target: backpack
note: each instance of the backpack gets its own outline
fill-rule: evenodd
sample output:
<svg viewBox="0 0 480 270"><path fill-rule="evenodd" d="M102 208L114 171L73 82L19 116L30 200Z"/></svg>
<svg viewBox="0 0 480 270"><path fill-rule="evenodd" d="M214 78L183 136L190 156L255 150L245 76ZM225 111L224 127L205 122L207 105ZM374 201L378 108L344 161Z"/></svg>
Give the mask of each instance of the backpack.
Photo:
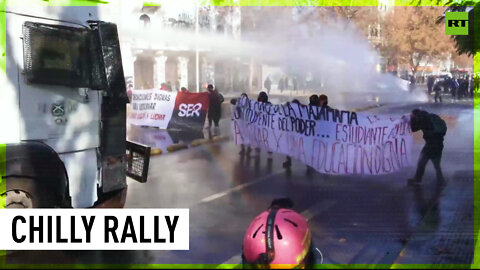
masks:
<svg viewBox="0 0 480 270"><path fill-rule="evenodd" d="M432 124L434 134L438 134L445 135L447 131L447 126L444 120L439 117L438 115L434 114L430 114L430 120Z"/></svg>

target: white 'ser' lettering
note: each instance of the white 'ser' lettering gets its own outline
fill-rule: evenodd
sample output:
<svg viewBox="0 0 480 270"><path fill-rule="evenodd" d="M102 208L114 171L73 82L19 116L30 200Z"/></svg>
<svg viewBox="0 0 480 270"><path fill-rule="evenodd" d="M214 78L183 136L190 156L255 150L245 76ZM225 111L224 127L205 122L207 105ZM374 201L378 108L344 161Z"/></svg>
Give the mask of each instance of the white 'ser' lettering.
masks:
<svg viewBox="0 0 480 270"><path fill-rule="evenodd" d="M181 105L180 103L179 110L180 110L178 115L181 117L190 117L195 116L199 117L200 115L200 111L202 107L202 105L201 103L193 104L186 104L182 103Z"/></svg>

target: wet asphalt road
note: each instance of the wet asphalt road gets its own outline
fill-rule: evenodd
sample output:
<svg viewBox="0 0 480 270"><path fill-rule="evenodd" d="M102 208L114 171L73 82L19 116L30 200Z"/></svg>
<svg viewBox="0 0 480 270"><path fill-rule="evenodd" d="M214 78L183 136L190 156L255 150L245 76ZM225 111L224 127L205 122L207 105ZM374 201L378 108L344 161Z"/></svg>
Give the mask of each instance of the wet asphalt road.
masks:
<svg viewBox="0 0 480 270"><path fill-rule="evenodd" d="M414 167L386 176L328 176L317 174L306 176L305 166L294 159L291 176L281 169L285 156L273 154L272 162L267 161L266 153L257 154L253 150L250 157L239 155L240 148L229 141L214 143L172 153L152 157L148 182L143 184L129 179L126 208L190 208L190 251L62 251L42 252L23 251L7 256L7 263L78 263L153 264L166 264L185 263L204 264L239 263L243 236L248 225L253 218L267 207L273 198L289 197L296 203L294 208L308 218L315 246L322 251L325 263L360 264L399 263L418 264L443 263L470 264L473 259L474 148L473 105L469 102L449 104L411 104L383 106L370 111L378 113L404 114L421 105L424 109L439 114L447 120L448 130L442 164L443 171L449 182L445 188L436 186L433 166L429 162L424 178L424 185L416 188L407 186L406 181L414 172ZM418 155L423 144L420 133L415 138L414 155ZM222 119L221 134L229 133L229 119Z"/></svg>

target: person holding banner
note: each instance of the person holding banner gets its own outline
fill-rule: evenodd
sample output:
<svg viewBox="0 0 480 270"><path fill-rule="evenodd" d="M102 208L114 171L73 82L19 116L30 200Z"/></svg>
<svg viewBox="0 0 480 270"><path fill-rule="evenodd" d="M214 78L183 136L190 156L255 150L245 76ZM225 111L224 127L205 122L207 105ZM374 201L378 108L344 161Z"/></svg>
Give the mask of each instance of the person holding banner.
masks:
<svg viewBox="0 0 480 270"><path fill-rule="evenodd" d="M438 184L443 185L446 183L440 165L444 145L443 143L447 128L445 121L435 114L429 113L425 111L417 109L414 109L411 114L411 129L413 133L419 130L423 130L423 137L426 143L421 152L414 178L408 179L408 185L421 185L421 182L427 162L431 159L436 171L437 180Z"/></svg>
<svg viewBox="0 0 480 270"><path fill-rule="evenodd" d="M319 96L317 95L311 95L309 98L309 105L312 106L319 106Z"/></svg>
<svg viewBox="0 0 480 270"><path fill-rule="evenodd" d="M328 103L328 96L324 94L323 94L319 96L319 106L322 107L326 107L327 110L329 108Z"/></svg>
<svg viewBox="0 0 480 270"><path fill-rule="evenodd" d="M230 102L232 105L236 105L237 101L243 98L247 98L248 100L248 95L246 93L242 93L239 99L235 98L231 99ZM239 154L242 155L246 154L245 153L245 145L243 144L241 144L241 150ZM249 146L247 146L246 151L247 156L249 156L251 152L251 147Z"/></svg>
<svg viewBox="0 0 480 270"><path fill-rule="evenodd" d="M208 84L208 91L210 95L210 101L208 115L209 128L211 128L213 122L216 128L220 127L219 126L219 122L221 115L221 105L224 101L224 97L215 89L214 88L212 84Z"/></svg>
<svg viewBox="0 0 480 270"><path fill-rule="evenodd" d="M289 175L291 172L291 168L292 164L291 157L287 155L286 157L286 161L284 162L283 162L282 166L287 172ZM293 98L292 103L299 105L297 106L303 106L298 99L294 99ZM288 105L288 102L287 103Z"/></svg>
<svg viewBox="0 0 480 270"><path fill-rule="evenodd" d="M266 92L262 91L261 91L258 96L257 99L258 102L261 102L266 103L271 105L271 101L270 103L268 95ZM268 153L269 157L267 158L272 159L271 154L273 153L269 151ZM260 148L257 148L255 149L256 151L258 155L260 151Z"/></svg>
<svg viewBox="0 0 480 270"><path fill-rule="evenodd" d="M320 106L320 100L318 95L311 95L309 99L309 106ZM310 166L307 165L307 169L306 174L307 176L311 175L314 171L314 169ZM323 95L323 96L327 97L324 95ZM328 104L328 101L327 102Z"/></svg>

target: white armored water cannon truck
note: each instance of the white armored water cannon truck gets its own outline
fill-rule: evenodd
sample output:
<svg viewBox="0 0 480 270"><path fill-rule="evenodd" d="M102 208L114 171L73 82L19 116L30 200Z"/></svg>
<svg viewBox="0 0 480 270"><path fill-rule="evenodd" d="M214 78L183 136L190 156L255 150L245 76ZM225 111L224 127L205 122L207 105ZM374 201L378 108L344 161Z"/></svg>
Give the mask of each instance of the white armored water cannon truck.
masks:
<svg viewBox="0 0 480 270"><path fill-rule="evenodd" d="M6 144L6 191L2 192L8 208L67 207L85 208L95 206L121 207L125 201L127 175L140 181L146 181L150 152L148 147L126 141L126 104L128 100L123 72L117 28L115 24L100 21L95 7L28 7L20 6L8 6L3 11L6 16L6 83L0 87L0 144ZM116 205L104 202L120 202Z"/></svg>

